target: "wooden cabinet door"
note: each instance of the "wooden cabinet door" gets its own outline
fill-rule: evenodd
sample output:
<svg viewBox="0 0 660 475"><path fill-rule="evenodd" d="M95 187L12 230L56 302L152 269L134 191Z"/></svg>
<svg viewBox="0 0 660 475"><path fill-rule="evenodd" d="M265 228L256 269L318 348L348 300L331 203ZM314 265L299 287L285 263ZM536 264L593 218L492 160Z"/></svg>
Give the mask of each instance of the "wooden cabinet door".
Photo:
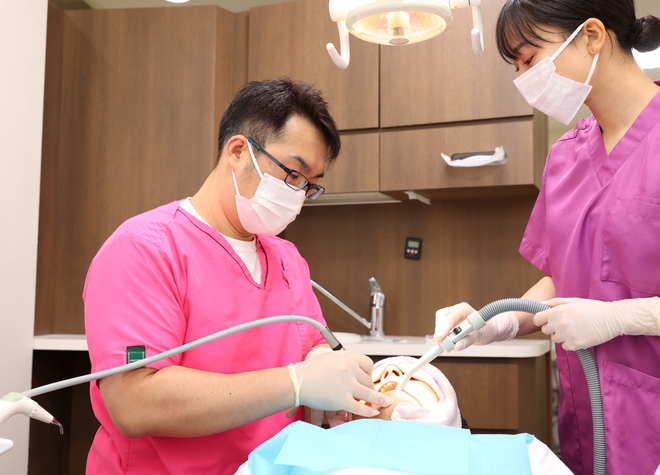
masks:
<svg viewBox="0 0 660 475"><path fill-rule="evenodd" d="M350 37L351 63L345 71L335 66L325 48L329 41L339 48L339 39L336 24L330 20L327 0L299 0L291 2L270 5L249 9L249 39L248 80L262 80L286 75L296 80L312 83L323 92L333 116L342 130L371 128L378 127L379 46Z"/></svg>
<svg viewBox="0 0 660 475"><path fill-rule="evenodd" d="M341 137L342 143L342 150L337 160L325 173L319 184L326 188L325 194L344 193L374 192L379 190L379 132L359 132L357 133L343 133Z"/></svg>
<svg viewBox="0 0 660 475"><path fill-rule="evenodd" d="M92 259L103 243L123 221L137 214L195 193L215 164L219 114L233 94L241 60L233 54L240 28L233 13L211 6L202 7L68 11L63 15L62 26L54 45L61 54L60 67L48 69L62 76L59 90L48 88L45 100L48 106L58 104L59 114L48 114L44 127L44 169L50 172L42 176L41 199L46 214L41 215L35 333L84 333L82 294L84 281Z"/></svg>
<svg viewBox="0 0 660 475"><path fill-rule="evenodd" d="M381 132L380 191L422 190L527 185L538 185L547 146L543 144L544 133L535 135L535 121L544 122L542 118L535 119L531 116L511 120L480 122L467 125L455 124L412 130L391 130ZM459 153L488 152L502 146L508 158L506 163L499 165L462 168L448 166L441 156L441 152L449 156Z"/></svg>
<svg viewBox="0 0 660 475"><path fill-rule="evenodd" d="M390 127L531 115L533 110L525 101L512 82L516 75L514 67L503 60L497 52L494 36L496 20L505 0L491 0L482 3L485 51L482 57L476 57L472 52L470 34L472 21L470 9L453 10L453 22L445 32L431 40L408 46L383 46L381 50L380 83L381 98L380 111L381 127Z"/></svg>

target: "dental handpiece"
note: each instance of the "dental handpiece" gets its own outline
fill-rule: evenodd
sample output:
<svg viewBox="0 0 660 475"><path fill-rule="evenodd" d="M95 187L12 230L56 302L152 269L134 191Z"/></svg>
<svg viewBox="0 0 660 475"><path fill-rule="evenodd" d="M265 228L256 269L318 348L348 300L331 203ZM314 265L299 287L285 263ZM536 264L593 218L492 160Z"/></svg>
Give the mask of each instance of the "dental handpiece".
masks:
<svg viewBox="0 0 660 475"><path fill-rule="evenodd" d="M22 414L45 423L55 425L59 428L61 434L63 434L63 426L49 413L36 402L30 398L20 393L11 392L0 399L0 424L1 424L15 414Z"/></svg>
<svg viewBox="0 0 660 475"><path fill-rule="evenodd" d="M418 371L438 356L444 351L451 351L454 347L456 343L473 331L482 328L486 323L479 313L475 312L466 318L467 319L450 331L448 335L435 346L430 349L423 355L419 359L417 363L406 372L401 382L397 385L396 389L402 391L413 376Z"/></svg>

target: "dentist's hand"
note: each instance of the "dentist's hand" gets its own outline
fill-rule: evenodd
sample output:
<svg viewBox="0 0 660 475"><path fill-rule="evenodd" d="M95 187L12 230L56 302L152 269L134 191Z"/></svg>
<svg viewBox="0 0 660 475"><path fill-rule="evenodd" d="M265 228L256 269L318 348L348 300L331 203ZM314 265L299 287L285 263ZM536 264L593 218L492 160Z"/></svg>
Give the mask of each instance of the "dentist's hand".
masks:
<svg viewBox="0 0 660 475"><path fill-rule="evenodd" d="M589 348L605 342L621 335L646 335L655 336L660 333L660 300L657 296L652 298L622 300L611 302L574 298L556 298L542 303L553 308L539 313L534 316L534 322L546 335L552 335L552 340L557 343L562 343L562 347L567 350L575 350Z"/></svg>
<svg viewBox="0 0 660 475"><path fill-rule="evenodd" d="M338 419L344 422L346 422L352 418L351 414L344 411L327 411L310 408L309 415L310 413L310 418L309 422L312 424L320 427L322 425L324 418L329 420L332 419ZM333 350L328 346L317 346L310 351L305 358L305 361L309 361L318 356L325 353L331 353ZM294 417L298 411L298 407L293 407L286 411L286 417Z"/></svg>
<svg viewBox="0 0 660 475"><path fill-rule="evenodd" d="M479 345L485 345L493 342L510 340L516 336L519 330L519 322L514 312L505 312L494 317L489 320L484 327L477 331L474 331L456 343L454 349L458 351L462 350L474 344ZM452 307L448 307L441 309L436 312L436 324L434 337L438 342L445 338L453 328L463 321L469 316L477 311L467 303L463 302Z"/></svg>
<svg viewBox="0 0 660 475"><path fill-rule="evenodd" d="M372 360L366 356L348 351L333 351L316 355L312 358L294 365L300 386L299 393L301 404L319 412L312 411L312 422L320 424L323 416L332 417L342 411L368 417L372 417L378 414L377 410L358 401L362 400L380 407L388 407L394 400L374 391L371 374L373 366Z"/></svg>

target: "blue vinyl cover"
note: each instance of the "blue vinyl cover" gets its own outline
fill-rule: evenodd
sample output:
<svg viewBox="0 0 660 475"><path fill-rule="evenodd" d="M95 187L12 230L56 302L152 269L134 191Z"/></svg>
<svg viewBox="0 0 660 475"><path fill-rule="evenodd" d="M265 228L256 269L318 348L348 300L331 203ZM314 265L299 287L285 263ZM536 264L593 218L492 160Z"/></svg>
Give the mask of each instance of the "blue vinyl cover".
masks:
<svg viewBox="0 0 660 475"><path fill-rule="evenodd" d="M531 475L531 468L526 444L534 440L530 434L506 435L472 435L469 430L412 421L390 421L362 419L337 426L327 430L299 421L287 427L253 451L248 458L251 475L268 475L303 474L325 475L347 468L377 468L403 472L415 475L435 475L439 473L448 473L454 475L482 475L486 474Z"/></svg>

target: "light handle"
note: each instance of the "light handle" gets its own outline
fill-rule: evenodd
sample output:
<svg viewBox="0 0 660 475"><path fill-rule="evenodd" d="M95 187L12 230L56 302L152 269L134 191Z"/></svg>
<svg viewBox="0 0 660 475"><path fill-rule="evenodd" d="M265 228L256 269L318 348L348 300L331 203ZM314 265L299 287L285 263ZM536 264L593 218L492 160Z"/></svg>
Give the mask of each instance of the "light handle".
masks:
<svg viewBox="0 0 660 475"><path fill-rule="evenodd" d="M471 31L472 46L473 52L477 57L481 57L484 52L484 40L482 14L481 10L481 6L471 6L473 23L473 28Z"/></svg>
<svg viewBox="0 0 660 475"><path fill-rule="evenodd" d="M350 58L349 33L344 20L337 21L338 32L339 32L341 55L332 43L327 43L326 48L334 64L341 69L345 69L349 66Z"/></svg>

